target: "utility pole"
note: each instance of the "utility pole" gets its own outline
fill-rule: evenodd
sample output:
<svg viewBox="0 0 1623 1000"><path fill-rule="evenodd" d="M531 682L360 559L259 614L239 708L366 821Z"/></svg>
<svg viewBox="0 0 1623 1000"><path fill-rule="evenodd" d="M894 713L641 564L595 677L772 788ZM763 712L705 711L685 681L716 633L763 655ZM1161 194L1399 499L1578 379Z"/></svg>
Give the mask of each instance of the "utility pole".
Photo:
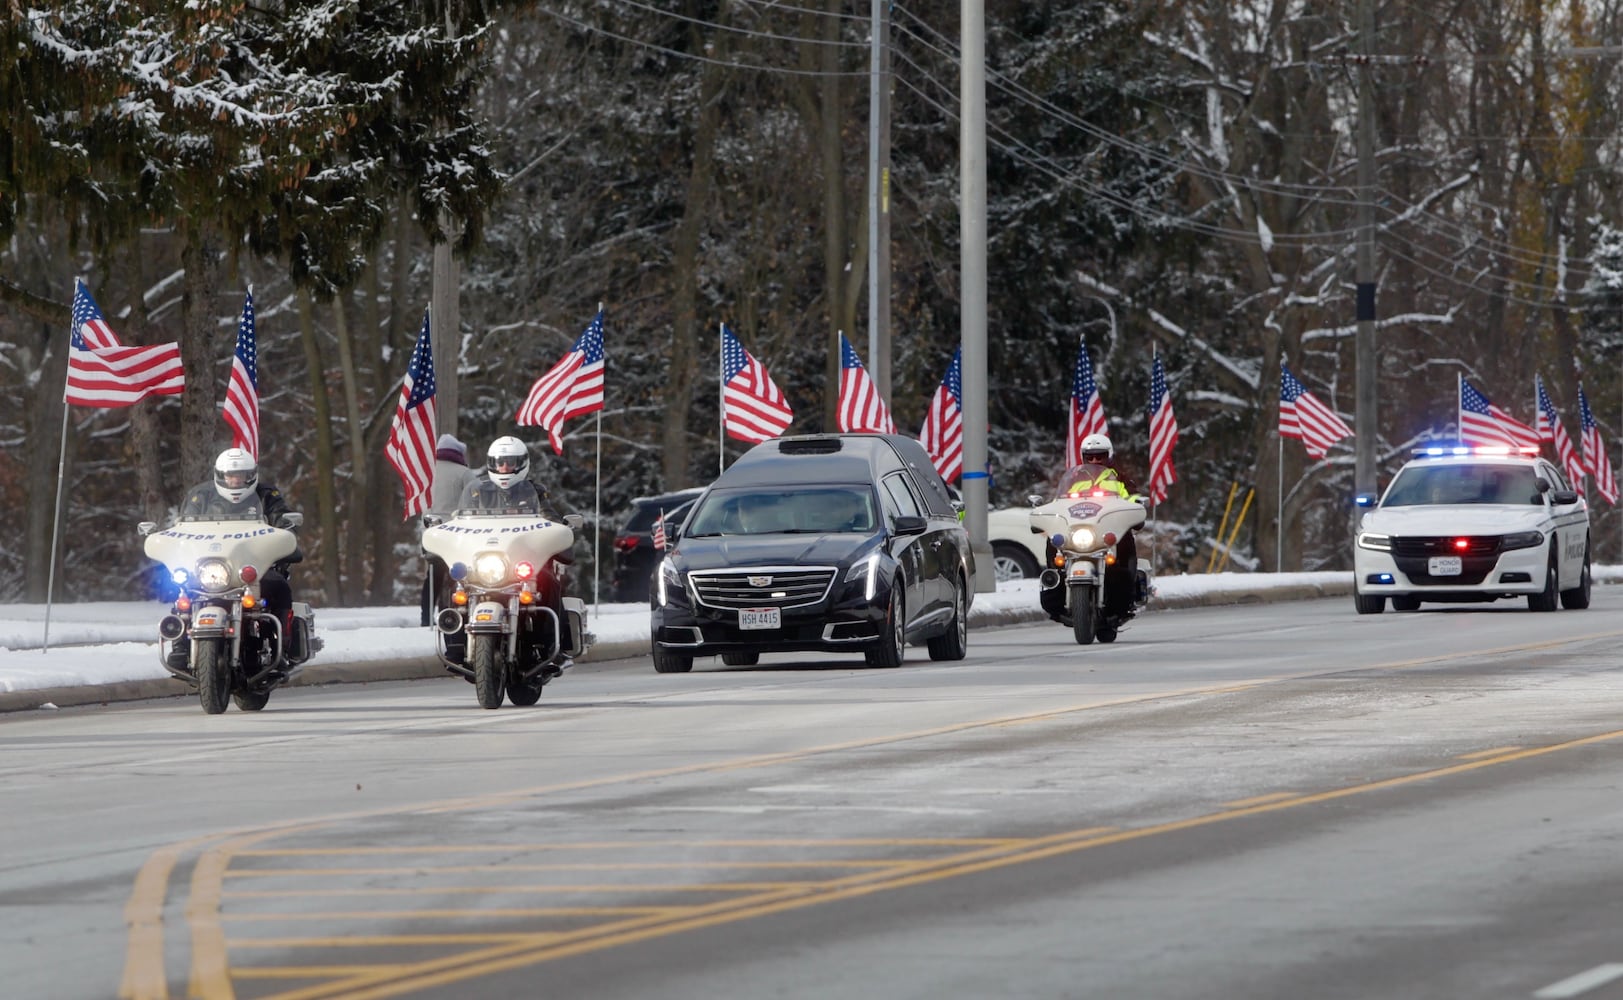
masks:
<svg viewBox="0 0 1623 1000"><path fill-rule="evenodd" d="M877 392L888 403L891 399L891 355L890 150L890 34L889 0L872 0L870 99L869 184L869 356Z"/></svg>
<svg viewBox="0 0 1623 1000"><path fill-rule="evenodd" d="M436 393L436 422L438 432L455 434L457 430L458 398L456 373L458 364L460 266L453 251L452 232L455 220L448 211L442 211L440 216L446 239L434 245L431 285L430 319Z"/></svg>
<svg viewBox="0 0 1623 1000"><path fill-rule="evenodd" d="M966 512L966 523L976 567L974 586L977 593L996 590L995 570L987 537L989 494L987 470L988 382L987 327L987 180L985 96L985 23L984 0L961 0L961 262L962 414L964 439L962 489Z"/></svg>
<svg viewBox="0 0 1623 1000"><path fill-rule="evenodd" d="M1376 492L1376 467L1378 384L1376 341L1376 301L1374 229L1374 90L1372 77L1375 36L1375 16L1373 0L1359 0L1359 64L1357 162L1358 208L1356 266L1356 433L1355 493L1372 494ZM1354 528L1359 513L1354 507Z"/></svg>

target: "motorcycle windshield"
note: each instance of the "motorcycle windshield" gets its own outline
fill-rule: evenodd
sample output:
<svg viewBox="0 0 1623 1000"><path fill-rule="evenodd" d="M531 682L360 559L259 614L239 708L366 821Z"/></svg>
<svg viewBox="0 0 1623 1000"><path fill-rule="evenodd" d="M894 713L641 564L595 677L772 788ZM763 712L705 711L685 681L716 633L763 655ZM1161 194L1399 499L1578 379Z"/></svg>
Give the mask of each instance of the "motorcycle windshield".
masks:
<svg viewBox="0 0 1623 1000"><path fill-rule="evenodd" d="M249 514L220 516L183 516L167 530L147 536L144 545L145 555L166 566L172 572L180 570L195 575L199 563L208 560L225 560L235 582L243 566L254 566L261 574L277 561L294 554L298 540L292 531L267 525L260 517Z"/></svg>
<svg viewBox="0 0 1623 1000"><path fill-rule="evenodd" d="M1097 482L1101 475L1110 470L1105 466L1090 463L1072 466L1059 479L1051 492L1050 499L1056 499L1070 496L1080 484L1091 484Z"/></svg>
<svg viewBox="0 0 1623 1000"><path fill-rule="evenodd" d="M573 547L575 533L568 527L533 513L516 514L485 510L472 511L458 510L451 520L424 530L422 540L423 550L450 564L472 565L480 554L499 553L511 562L527 561L538 568L547 561Z"/></svg>

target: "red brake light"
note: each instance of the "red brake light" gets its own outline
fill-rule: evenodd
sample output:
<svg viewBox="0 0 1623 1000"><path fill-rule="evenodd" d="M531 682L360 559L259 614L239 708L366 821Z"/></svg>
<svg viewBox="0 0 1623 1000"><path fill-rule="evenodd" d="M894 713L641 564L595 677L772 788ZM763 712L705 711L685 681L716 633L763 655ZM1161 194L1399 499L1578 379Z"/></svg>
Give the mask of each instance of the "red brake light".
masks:
<svg viewBox="0 0 1623 1000"><path fill-rule="evenodd" d="M1104 497L1109 495L1107 491L1100 489L1095 489L1091 495L1095 497Z"/></svg>
<svg viewBox="0 0 1623 1000"><path fill-rule="evenodd" d="M515 567L515 572L520 579L530 579L534 573L534 568L532 564L528 562L519 562Z"/></svg>
<svg viewBox="0 0 1623 1000"><path fill-rule="evenodd" d="M624 552L629 552L634 550L637 546L637 539L632 536L619 536L614 539L613 546L618 550Z"/></svg>
<svg viewBox="0 0 1623 1000"><path fill-rule="evenodd" d="M1469 539L1465 538L1459 538L1454 540L1453 545L1456 550L1460 551L1464 551L1468 549L1470 545Z"/></svg>
<svg viewBox="0 0 1623 1000"><path fill-rule="evenodd" d="M257 569L251 565L247 565L241 568L240 574L242 579L245 583L253 583L257 578Z"/></svg>

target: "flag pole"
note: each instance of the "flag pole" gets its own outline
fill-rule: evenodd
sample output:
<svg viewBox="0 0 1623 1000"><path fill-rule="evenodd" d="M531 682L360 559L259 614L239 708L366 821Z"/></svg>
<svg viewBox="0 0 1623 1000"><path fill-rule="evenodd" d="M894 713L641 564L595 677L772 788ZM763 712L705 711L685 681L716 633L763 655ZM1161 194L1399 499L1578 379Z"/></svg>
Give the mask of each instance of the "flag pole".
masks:
<svg viewBox="0 0 1623 1000"><path fill-rule="evenodd" d="M1456 412L1456 433L1457 443L1463 444L1464 440L1462 415L1463 411L1463 374L1457 371Z"/></svg>
<svg viewBox="0 0 1623 1000"><path fill-rule="evenodd" d="M594 573L593 586L593 600L594 612L600 604L599 596L600 565L599 554L600 547L601 505L602 437L601 424L603 411L601 405L596 412L596 469L594 495L593 546L592 548ZM601 316L604 310L604 303L600 300L598 312Z"/></svg>
<svg viewBox="0 0 1623 1000"><path fill-rule="evenodd" d="M72 363L70 358L64 377L63 405L64 409L60 440L57 487L53 515L46 601L43 623L42 642L42 654L48 651L49 626L54 592L54 581L59 543L62 502L65 473L65 454L71 408L68 402L68 380ZM70 317L70 338L69 351L71 355L72 321ZM75 279L74 296L77 292L78 279Z"/></svg>
<svg viewBox="0 0 1623 1000"><path fill-rule="evenodd" d="M725 369L724 346L722 336L725 327L724 323L718 325L718 478L725 470L725 406L724 402L725 384Z"/></svg>
<svg viewBox="0 0 1623 1000"><path fill-rule="evenodd" d="M1282 550L1282 542L1284 526L1283 517L1283 435L1278 435L1278 455L1276 469L1276 474L1278 486L1276 493L1276 573L1283 573Z"/></svg>

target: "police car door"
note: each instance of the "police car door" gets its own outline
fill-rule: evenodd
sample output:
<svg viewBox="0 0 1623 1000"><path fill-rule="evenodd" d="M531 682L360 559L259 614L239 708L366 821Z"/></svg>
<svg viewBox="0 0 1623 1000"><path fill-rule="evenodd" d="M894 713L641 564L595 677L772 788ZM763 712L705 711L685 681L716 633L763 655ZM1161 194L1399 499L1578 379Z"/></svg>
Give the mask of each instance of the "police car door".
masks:
<svg viewBox="0 0 1623 1000"><path fill-rule="evenodd" d="M1588 543L1589 528L1586 504L1581 501L1577 504L1561 505L1554 503L1553 492L1559 489L1576 489L1566 479L1563 471L1552 464L1541 460L1538 464L1538 474L1552 484L1553 489L1544 494L1543 498L1551 513L1552 532L1555 537L1559 563L1558 577L1560 589L1571 589L1579 585Z"/></svg>

